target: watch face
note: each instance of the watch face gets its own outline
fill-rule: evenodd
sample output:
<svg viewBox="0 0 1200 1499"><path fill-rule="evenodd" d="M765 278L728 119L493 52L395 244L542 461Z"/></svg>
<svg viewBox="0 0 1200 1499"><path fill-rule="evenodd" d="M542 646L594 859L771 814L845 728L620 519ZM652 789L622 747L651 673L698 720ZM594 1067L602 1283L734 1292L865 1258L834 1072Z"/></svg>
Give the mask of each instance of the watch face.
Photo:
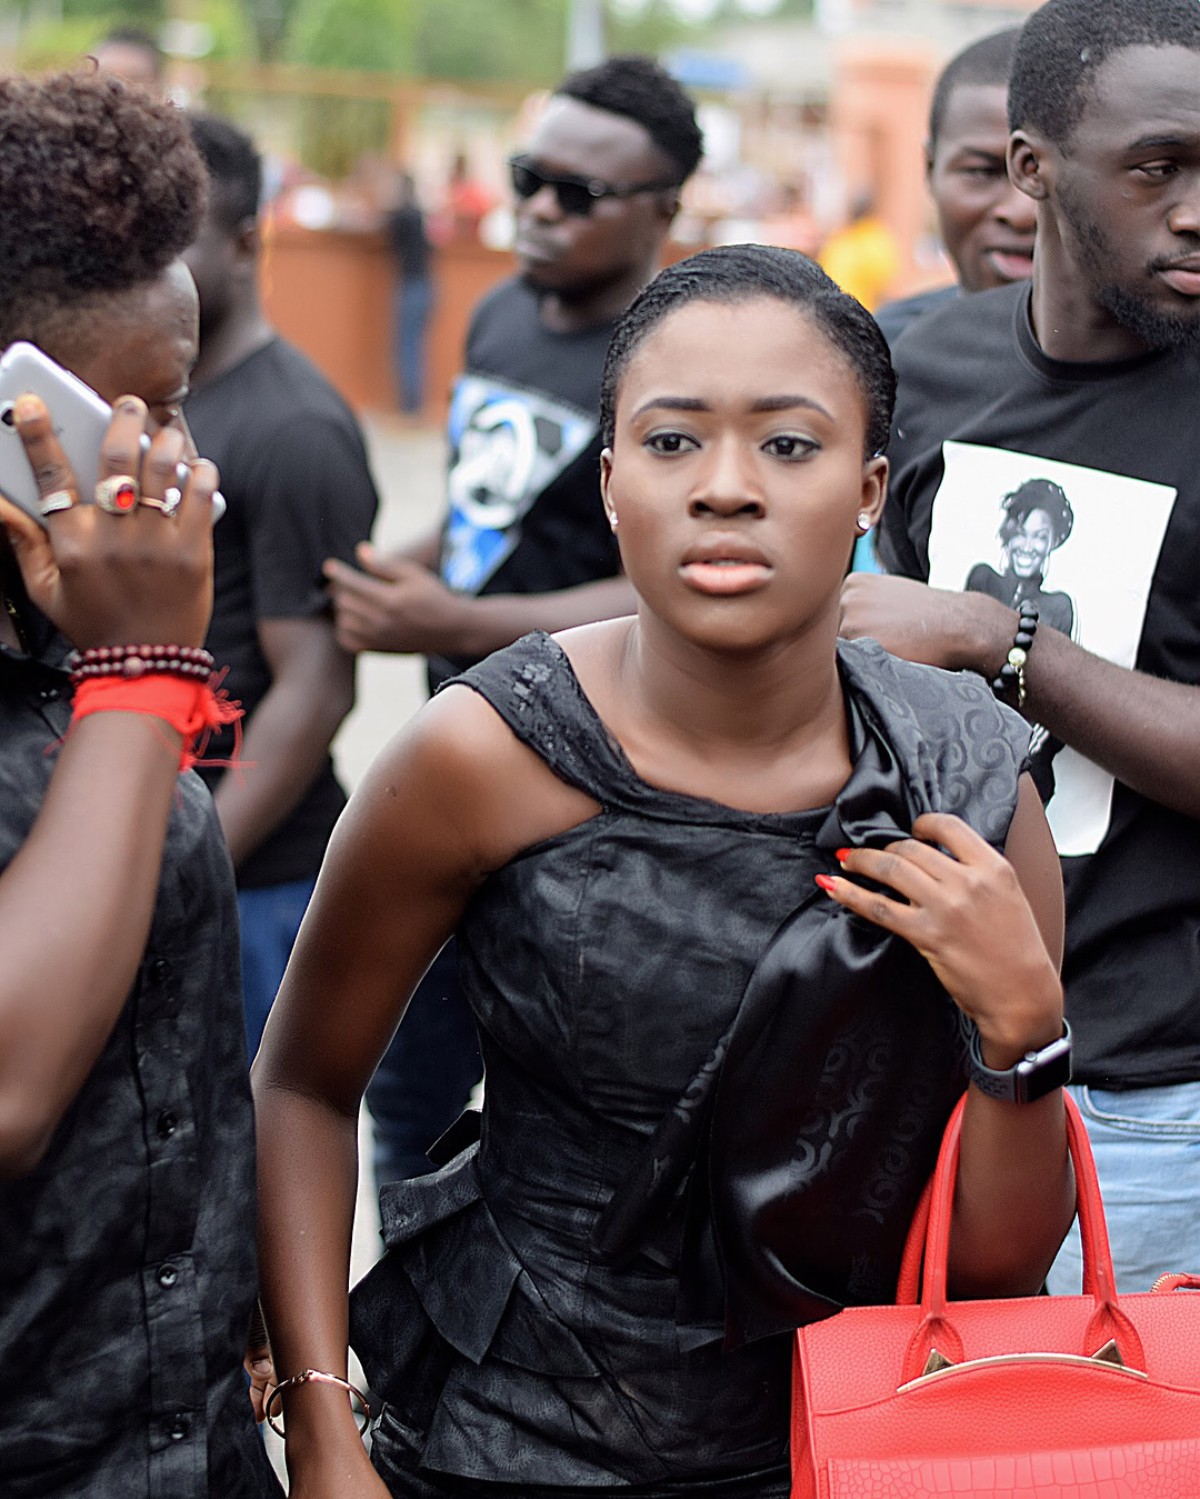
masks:
<svg viewBox="0 0 1200 1499"><path fill-rule="evenodd" d="M972 1036L970 1048L970 1075L972 1083L988 1096L999 1100L1020 1103L1034 1102L1071 1081L1071 1032L1065 1021L1063 1037L1036 1051L1028 1054L1010 1068L1000 1071L988 1068L982 1059L978 1031Z"/></svg>
<svg viewBox="0 0 1200 1499"><path fill-rule="evenodd" d="M1032 1102L1067 1084L1071 1077L1071 1041L1069 1031L1062 1038L1021 1061L1016 1068L1017 1077L1016 1102Z"/></svg>

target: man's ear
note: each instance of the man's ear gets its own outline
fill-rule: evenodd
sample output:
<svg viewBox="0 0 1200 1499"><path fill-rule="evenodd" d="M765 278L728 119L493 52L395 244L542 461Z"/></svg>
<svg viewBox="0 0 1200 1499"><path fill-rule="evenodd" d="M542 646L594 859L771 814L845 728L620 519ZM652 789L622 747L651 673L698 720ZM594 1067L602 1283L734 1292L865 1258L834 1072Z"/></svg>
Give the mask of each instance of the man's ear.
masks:
<svg viewBox="0 0 1200 1499"><path fill-rule="evenodd" d="M926 140L923 147L924 175L927 187L931 182L934 164L934 148L932 140Z"/></svg>
<svg viewBox="0 0 1200 1499"><path fill-rule="evenodd" d="M261 233L258 217L250 216L241 221L234 233L233 240L237 258L242 261L256 262L261 249Z"/></svg>
<svg viewBox="0 0 1200 1499"><path fill-rule="evenodd" d="M1049 153L1047 143L1035 133L1017 129L1011 134L1007 149L1007 168L1010 179L1017 188L1036 201L1045 201L1049 193L1046 175Z"/></svg>

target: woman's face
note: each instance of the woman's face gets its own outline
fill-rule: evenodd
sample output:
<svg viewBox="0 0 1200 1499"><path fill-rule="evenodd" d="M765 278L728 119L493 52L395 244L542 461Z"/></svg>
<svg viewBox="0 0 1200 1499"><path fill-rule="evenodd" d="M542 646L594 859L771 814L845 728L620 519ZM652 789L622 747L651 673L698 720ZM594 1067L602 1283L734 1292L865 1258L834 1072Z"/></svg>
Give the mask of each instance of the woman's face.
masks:
<svg viewBox="0 0 1200 1499"><path fill-rule="evenodd" d="M1044 570L1048 556L1054 547L1055 535L1052 518L1045 509L1036 508L1030 512L1009 537L1007 547L1010 569L1015 576L1024 579L1040 576Z"/></svg>
<svg viewBox="0 0 1200 1499"><path fill-rule="evenodd" d="M617 393L614 447L602 457L602 486L607 512L615 521L624 566L646 609L691 640L717 650L756 650L795 637L820 620L836 621L837 601L861 512L874 520L883 506L887 460L864 461L866 404L848 360L819 328L788 303L765 297L736 305L696 301L670 314L649 333L626 368Z"/></svg>
<svg viewBox="0 0 1200 1499"><path fill-rule="evenodd" d="M176 261L154 282L113 296L102 311L92 316L86 352L74 355L67 349L57 357L110 404L125 394L139 396L148 407L150 434L167 424L185 428L180 409L188 391L189 376L198 352L198 302L194 283L183 261Z"/></svg>

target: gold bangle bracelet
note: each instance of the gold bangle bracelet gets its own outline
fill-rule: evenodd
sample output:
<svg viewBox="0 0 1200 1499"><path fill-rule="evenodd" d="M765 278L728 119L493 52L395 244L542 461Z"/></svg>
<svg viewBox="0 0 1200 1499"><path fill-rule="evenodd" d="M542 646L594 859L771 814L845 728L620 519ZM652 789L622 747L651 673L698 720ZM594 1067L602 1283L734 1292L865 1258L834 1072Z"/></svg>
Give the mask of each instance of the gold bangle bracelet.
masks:
<svg viewBox="0 0 1200 1499"><path fill-rule="evenodd" d="M365 1433L370 1421L370 1407L362 1391L347 1380L335 1375L310 1368L301 1371L272 1387L267 1395L264 1406L264 1417L267 1423L276 1434L286 1441L286 1431L276 1423L272 1410L273 1406L287 1388L311 1382L338 1386L348 1392L352 1401L357 1401L361 1407L361 1413L356 1414L360 1435Z"/></svg>

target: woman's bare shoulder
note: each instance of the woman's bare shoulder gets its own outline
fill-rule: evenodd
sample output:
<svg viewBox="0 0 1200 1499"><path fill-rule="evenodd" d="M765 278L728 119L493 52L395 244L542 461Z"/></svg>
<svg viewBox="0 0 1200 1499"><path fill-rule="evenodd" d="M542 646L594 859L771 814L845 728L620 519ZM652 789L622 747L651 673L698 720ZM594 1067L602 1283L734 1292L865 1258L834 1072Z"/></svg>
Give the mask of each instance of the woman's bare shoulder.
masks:
<svg viewBox="0 0 1200 1499"><path fill-rule="evenodd" d="M390 740L373 764L352 801L373 817L412 819L414 815L439 838L447 838L474 852L483 868L498 868L525 848L564 831L593 816L599 809L593 799L559 779L532 749L523 744L487 700L465 684L448 686L426 705Z"/></svg>

